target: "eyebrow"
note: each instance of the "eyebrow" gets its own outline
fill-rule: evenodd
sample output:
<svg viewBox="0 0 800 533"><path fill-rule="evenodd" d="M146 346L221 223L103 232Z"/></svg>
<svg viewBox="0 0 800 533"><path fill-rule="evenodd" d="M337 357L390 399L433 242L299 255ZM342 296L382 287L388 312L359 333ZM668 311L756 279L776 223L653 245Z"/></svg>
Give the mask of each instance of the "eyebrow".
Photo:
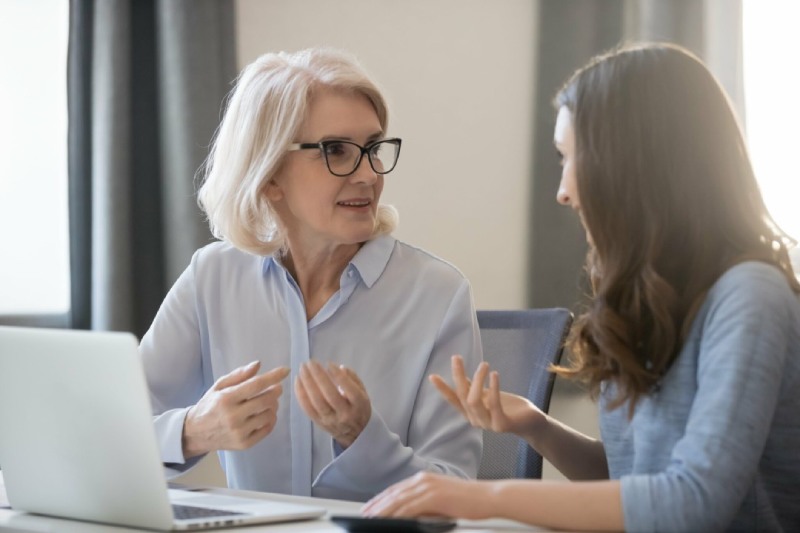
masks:
<svg viewBox="0 0 800 533"><path fill-rule="evenodd" d="M326 135L320 138L320 141L331 140L340 140L354 142L356 140L352 137L344 135L335 135ZM380 130L373 133L367 137L367 142L370 142L385 136L384 131Z"/></svg>

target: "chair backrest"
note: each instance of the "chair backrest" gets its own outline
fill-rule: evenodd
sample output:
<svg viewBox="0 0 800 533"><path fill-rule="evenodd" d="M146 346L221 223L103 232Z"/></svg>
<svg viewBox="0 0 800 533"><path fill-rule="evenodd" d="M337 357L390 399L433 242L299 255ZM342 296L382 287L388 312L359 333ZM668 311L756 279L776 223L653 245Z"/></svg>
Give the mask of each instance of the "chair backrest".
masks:
<svg viewBox="0 0 800 533"><path fill-rule="evenodd" d="M490 364L491 368L499 372L501 389L526 397L544 412L548 412L555 376L547 370L551 363L558 363L562 353L564 340L574 317L569 310L561 308L548 308L509 311L479 310L477 314L485 360ZM478 473L478 479L527 478L542 478L542 458L523 439L511 434L501 434L485 431L483 456Z"/></svg>

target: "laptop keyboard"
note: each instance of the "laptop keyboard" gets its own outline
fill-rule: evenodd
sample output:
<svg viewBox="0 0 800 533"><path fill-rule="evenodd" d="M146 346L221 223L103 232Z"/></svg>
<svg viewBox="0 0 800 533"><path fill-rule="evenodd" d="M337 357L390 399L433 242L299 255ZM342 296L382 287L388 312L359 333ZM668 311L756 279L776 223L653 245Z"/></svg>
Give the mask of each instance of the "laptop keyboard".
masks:
<svg viewBox="0 0 800 533"><path fill-rule="evenodd" d="M222 516L241 515L247 514L242 512L230 511L219 509L172 504L172 508L174 517L179 520L203 518Z"/></svg>

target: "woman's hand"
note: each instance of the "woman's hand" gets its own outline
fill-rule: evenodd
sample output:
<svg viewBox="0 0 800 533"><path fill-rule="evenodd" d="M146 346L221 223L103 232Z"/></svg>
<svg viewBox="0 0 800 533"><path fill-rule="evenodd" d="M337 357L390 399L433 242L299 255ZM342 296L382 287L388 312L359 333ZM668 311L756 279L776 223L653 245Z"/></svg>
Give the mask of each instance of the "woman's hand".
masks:
<svg viewBox="0 0 800 533"><path fill-rule="evenodd" d="M491 483L465 480L450 476L421 472L388 488L366 503L362 508L362 513L367 516L404 517L433 516L443 516L456 518L483 519L491 517Z"/></svg>
<svg viewBox="0 0 800 533"><path fill-rule="evenodd" d="M466 376L462 356L454 355L451 360L452 372L455 389L451 388L440 375L431 375L429 379L450 404L457 408L473 426L492 431L513 433L524 438L535 432L538 426L546 421L546 415L527 399L517 395L500 391L499 376L496 371L489 371L489 364L482 361L471 380ZM488 374L489 386L484 387Z"/></svg>
<svg viewBox="0 0 800 533"><path fill-rule="evenodd" d="M364 429L371 416L371 403L365 387L355 372L351 369L329 363L327 370L316 361L309 361L301 366L300 372L295 382L295 390L299 404L311 419L333 437L345 449L351 445Z"/></svg>
<svg viewBox="0 0 800 533"><path fill-rule="evenodd" d="M289 368L279 367L261 375L256 375L261 363L255 361L246 366L240 367L219 379L188 412L184 422L183 433L183 456L187 458L218 450L240 450L250 448L271 432L275 425L277 417L278 401L282 391L281 380L288 376Z"/></svg>

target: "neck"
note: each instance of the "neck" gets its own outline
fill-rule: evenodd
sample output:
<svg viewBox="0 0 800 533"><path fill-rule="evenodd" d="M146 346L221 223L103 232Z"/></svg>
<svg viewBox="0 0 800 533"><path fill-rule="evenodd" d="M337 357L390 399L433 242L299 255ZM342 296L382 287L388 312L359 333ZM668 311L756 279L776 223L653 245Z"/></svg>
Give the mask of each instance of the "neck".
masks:
<svg viewBox="0 0 800 533"><path fill-rule="evenodd" d="M284 265L294 278L298 285L303 296L306 310L307 320L311 319L340 287L339 283L342 272L361 247L362 243L321 247L295 246L287 239L287 250L283 258Z"/></svg>

